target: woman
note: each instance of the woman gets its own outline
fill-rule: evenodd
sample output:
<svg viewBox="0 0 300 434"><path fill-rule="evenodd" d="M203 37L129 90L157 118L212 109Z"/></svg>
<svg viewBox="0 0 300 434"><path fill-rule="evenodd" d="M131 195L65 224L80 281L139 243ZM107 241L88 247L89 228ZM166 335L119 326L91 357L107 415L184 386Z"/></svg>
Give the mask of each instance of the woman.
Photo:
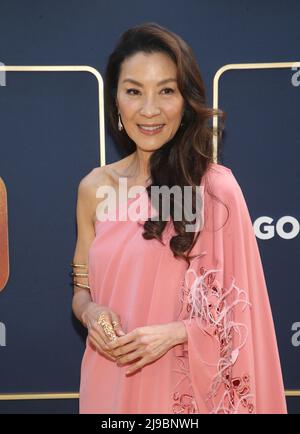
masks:
<svg viewBox="0 0 300 434"><path fill-rule="evenodd" d="M109 59L105 76L105 98L107 119L112 136L125 152L125 158L115 163L94 169L79 183L77 208L78 238L73 262L74 272L73 312L89 331L81 368L80 413L286 413L283 384L274 326L260 256L246 203L238 183L230 169L213 162L212 130L207 124L214 114L223 115L205 106L205 90L195 57L190 47L177 35L154 23L147 23L125 31ZM166 203L166 196L159 200L159 207L153 203L150 186L192 187L192 211L197 203L196 189L201 187L202 206L195 216L202 216L200 230L188 231L188 222L195 221L184 216L180 219L173 218L181 200L170 195L170 222L163 218L160 205ZM103 220L105 202L102 188L119 201L116 221L109 212ZM150 217L122 220L119 215L143 204L150 213ZM128 188L140 186L142 194L121 200L121 181L125 180Z"/></svg>

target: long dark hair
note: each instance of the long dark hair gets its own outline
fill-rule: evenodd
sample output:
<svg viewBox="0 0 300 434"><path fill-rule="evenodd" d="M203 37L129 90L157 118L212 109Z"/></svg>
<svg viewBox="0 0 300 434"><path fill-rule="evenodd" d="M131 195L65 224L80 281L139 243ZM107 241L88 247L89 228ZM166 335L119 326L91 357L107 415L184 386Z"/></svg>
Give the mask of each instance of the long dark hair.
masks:
<svg viewBox="0 0 300 434"><path fill-rule="evenodd" d="M217 134L220 139L225 115L223 111L210 108L206 106L205 88L194 53L189 45L178 35L155 23L150 22L139 25L129 29L122 34L114 50L109 57L105 73L104 91L106 124L113 139L118 144L125 155L129 155L136 150L136 145L127 134L125 130L119 131L117 127L118 121L118 110L116 104L116 96L121 65L125 59L139 52L150 53L161 52L170 56L177 66L177 79L178 87L185 101L185 109L182 121L183 125L179 127L174 137L160 148L152 153L149 159L149 171L151 179L151 184L147 186L147 193L151 199L151 185L160 187L164 185L170 188L175 185L182 187L190 185L193 189L193 213L196 198L194 188L196 186L200 186L201 180L209 165L213 160L213 134ZM185 226L192 223L183 217L181 221L174 220L174 202L171 195L170 213L176 234L170 241L170 247L175 257L180 257L186 260L188 264L193 256L189 255L198 238L200 232L187 232ZM149 218L144 224L143 238L148 239L156 238L161 242L161 237L168 221L154 221ZM216 132L208 123L215 114L221 117L221 126ZM161 203L160 202L159 213L161 218Z"/></svg>

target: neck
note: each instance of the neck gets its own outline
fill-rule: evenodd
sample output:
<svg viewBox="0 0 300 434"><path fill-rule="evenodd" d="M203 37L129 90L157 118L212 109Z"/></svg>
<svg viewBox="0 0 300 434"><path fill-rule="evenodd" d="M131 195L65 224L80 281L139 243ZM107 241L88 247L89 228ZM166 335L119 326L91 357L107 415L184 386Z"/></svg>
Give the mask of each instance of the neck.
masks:
<svg viewBox="0 0 300 434"><path fill-rule="evenodd" d="M149 159L151 155L151 153L142 151L138 149L131 155L131 157L130 162L128 168L133 177L138 180L145 180L149 178L150 174L148 165L149 163Z"/></svg>

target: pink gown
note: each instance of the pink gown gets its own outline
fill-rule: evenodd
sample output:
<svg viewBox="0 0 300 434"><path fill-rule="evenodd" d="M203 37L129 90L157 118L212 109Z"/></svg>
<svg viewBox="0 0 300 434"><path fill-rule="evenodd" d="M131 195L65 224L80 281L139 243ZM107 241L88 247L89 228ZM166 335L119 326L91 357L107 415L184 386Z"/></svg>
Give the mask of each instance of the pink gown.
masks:
<svg viewBox="0 0 300 434"><path fill-rule="evenodd" d="M80 398L80 413L116 414L237 413L287 413L281 369L274 326L260 255L246 203L238 182L229 168L213 162L202 178L201 184L204 188L204 226L191 254L198 254L192 261L188 270L185 260L175 259L167 243L175 233L170 221L163 234L164 246L157 240L145 240L142 236L144 221L97 221L95 227L96 234L89 251L89 281L93 302L108 306L120 315L123 329L127 333L138 327L182 320L187 330L188 342L173 347L162 357L129 376L124 375L128 366L118 367L115 362L108 360L93 349L87 340L81 367ZM136 206L143 195L148 195L145 190L141 195L127 201L125 207ZM209 192L215 194L221 202L214 199Z"/></svg>

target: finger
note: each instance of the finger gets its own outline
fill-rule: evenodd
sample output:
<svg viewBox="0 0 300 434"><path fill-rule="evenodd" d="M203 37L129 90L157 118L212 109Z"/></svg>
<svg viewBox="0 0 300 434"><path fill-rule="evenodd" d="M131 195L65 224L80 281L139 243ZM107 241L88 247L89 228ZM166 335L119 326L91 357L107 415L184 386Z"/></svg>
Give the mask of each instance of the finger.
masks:
<svg viewBox="0 0 300 434"><path fill-rule="evenodd" d="M102 340L107 344L112 341L112 339L117 337L111 323L111 319L109 314L104 314L102 313L99 317L95 325L96 330L100 333Z"/></svg>
<svg viewBox="0 0 300 434"><path fill-rule="evenodd" d="M93 349L99 352L102 352L103 351L98 342L93 336L89 335L89 337L88 338L91 345Z"/></svg>
<svg viewBox="0 0 300 434"><path fill-rule="evenodd" d="M107 351L105 349L105 345L101 338L101 337L92 330L90 330L89 335L89 340L95 345L97 350L103 351Z"/></svg>
<svg viewBox="0 0 300 434"><path fill-rule="evenodd" d="M97 341L91 336L89 336L89 339L91 343L96 350L98 352L105 357L106 357L112 361L116 362L116 358L112 356L106 352L102 350Z"/></svg>
<svg viewBox="0 0 300 434"><path fill-rule="evenodd" d="M110 349L114 349L122 346L131 342L135 340L137 336L137 332L138 331L134 330L129 333L128 332L125 336L117 337L118 338L114 341L112 341L107 344L109 348Z"/></svg>
<svg viewBox="0 0 300 434"><path fill-rule="evenodd" d="M123 336L126 334L123 329L121 323L119 315L118 315L113 312L111 313L112 325L113 327L117 336Z"/></svg>
<svg viewBox="0 0 300 434"><path fill-rule="evenodd" d="M93 328L91 328L89 332L89 336L91 336L97 344L97 345L103 352L107 352L110 353L110 351L98 330L96 330Z"/></svg>
<svg viewBox="0 0 300 434"><path fill-rule="evenodd" d="M136 363L126 370L125 374L128 375L132 374L133 373L142 368L145 364L142 358L140 361Z"/></svg>
<svg viewBox="0 0 300 434"><path fill-rule="evenodd" d="M131 363L140 358L143 357L143 352L139 350L139 351L137 350L125 355L126 356L121 356L117 357L116 361L118 365L124 365L128 363Z"/></svg>
<svg viewBox="0 0 300 434"><path fill-rule="evenodd" d="M115 349L110 350L110 353L116 357L120 357L138 349L138 343L135 341L128 344L122 346Z"/></svg>

